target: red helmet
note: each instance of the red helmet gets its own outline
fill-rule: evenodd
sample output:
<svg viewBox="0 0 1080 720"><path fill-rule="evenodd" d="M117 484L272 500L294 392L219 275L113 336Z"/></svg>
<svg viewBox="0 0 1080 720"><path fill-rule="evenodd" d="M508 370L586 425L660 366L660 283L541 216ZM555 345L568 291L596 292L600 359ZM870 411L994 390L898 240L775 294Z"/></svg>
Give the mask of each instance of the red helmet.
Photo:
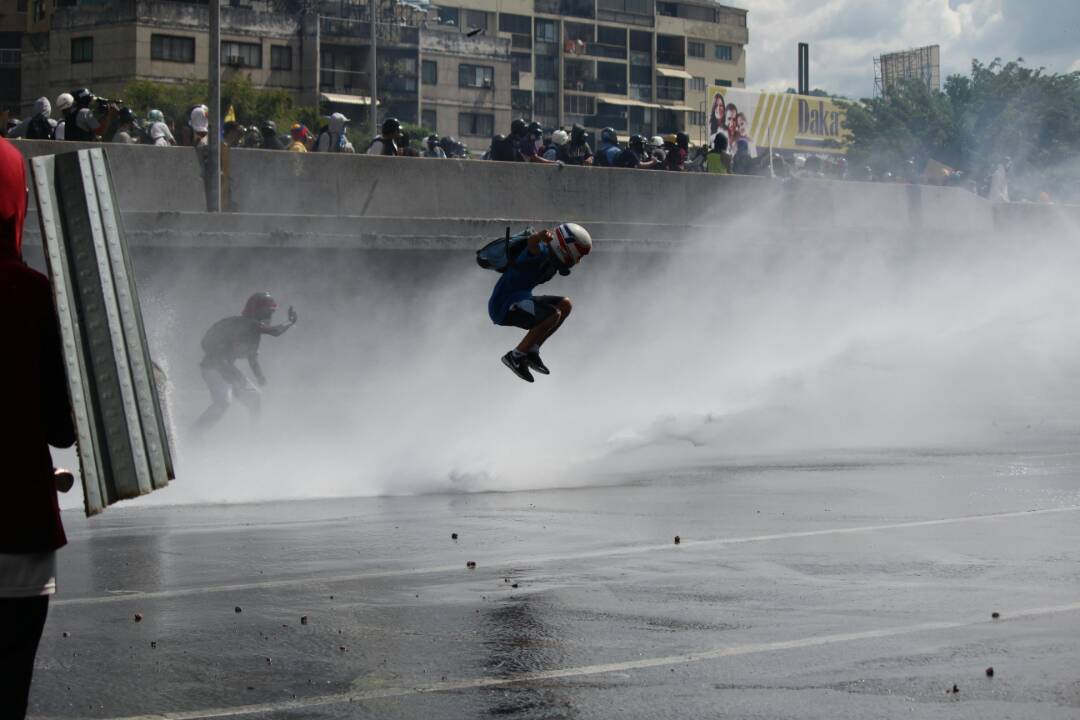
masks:
<svg viewBox="0 0 1080 720"><path fill-rule="evenodd" d="M269 293L264 291L256 293L250 296L245 304L242 314L245 317L253 318L264 321L268 320L277 309L277 303Z"/></svg>

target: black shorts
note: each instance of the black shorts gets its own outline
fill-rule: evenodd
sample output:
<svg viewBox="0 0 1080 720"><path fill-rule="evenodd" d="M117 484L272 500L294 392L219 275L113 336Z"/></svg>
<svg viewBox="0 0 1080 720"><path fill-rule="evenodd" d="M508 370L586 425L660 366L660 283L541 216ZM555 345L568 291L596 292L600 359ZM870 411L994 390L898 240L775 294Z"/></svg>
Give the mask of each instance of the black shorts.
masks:
<svg viewBox="0 0 1080 720"><path fill-rule="evenodd" d="M514 304L508 311L500 324L504 326L515 326L526 330L530 330L549 318L557 311L557 305L566 298L559 296L550 296L543 295L532 297Z"/></svg>

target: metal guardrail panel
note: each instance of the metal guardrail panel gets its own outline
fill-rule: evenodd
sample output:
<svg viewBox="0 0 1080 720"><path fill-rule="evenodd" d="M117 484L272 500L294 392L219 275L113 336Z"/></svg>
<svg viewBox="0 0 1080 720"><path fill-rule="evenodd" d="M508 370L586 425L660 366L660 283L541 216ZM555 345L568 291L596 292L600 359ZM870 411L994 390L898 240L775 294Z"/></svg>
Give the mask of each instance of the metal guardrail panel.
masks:
<svg viewBox="0 0 1080 720"><path fill-rule="evenodd" d="M163 381L151 360L131 264L114 198L115 194L104 151L95 149L33 159L32 169L47 260L61 323L65 358L78 435L86 511L89 516L120 500L135 497L165 486L174 475L166 423L158 388Z"/></svg>

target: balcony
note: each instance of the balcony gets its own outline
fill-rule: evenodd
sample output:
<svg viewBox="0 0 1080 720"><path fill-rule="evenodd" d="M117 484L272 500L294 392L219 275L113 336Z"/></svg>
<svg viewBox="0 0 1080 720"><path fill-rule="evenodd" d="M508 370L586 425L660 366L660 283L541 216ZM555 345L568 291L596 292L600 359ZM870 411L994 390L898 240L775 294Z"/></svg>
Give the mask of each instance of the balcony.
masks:
<svg viewBox="0 0 1080 720"><path fill-rule="evenodd" d="M564 90L582 92L612 94L615 95L627 95L627 86L626 82L603 81L593 78L576 78L572 79L568 77L565 81L563 86Z"/></svg>

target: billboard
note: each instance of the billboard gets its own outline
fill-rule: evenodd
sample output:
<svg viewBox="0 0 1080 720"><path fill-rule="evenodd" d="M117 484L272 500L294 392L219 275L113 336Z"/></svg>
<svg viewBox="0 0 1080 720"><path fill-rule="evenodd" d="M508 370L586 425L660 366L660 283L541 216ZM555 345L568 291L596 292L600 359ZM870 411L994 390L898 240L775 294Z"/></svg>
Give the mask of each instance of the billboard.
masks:
<svg viewBox="0 0 1080 720"><path fill-rule="evenodd" d="M898 52L884 54L874 59L875 71L875 96L886 96L891 87L905 81L915 79L925 84L931 92L940 90L940 49L937 44Z"/></svg>
<svg viewBox="0 0 1080 720"><path fill-rule="evenodd" d="M716 135L722 133L728 140L729 152L734 153L739 140L746 141L752 158L765 153L771 147L776 150L796 152L841 154L845 152L844 137L844 111L829 98L782 93L760 92L734 88L713 86L710 92L710 109L707 119L710 148Z"/></svg>

